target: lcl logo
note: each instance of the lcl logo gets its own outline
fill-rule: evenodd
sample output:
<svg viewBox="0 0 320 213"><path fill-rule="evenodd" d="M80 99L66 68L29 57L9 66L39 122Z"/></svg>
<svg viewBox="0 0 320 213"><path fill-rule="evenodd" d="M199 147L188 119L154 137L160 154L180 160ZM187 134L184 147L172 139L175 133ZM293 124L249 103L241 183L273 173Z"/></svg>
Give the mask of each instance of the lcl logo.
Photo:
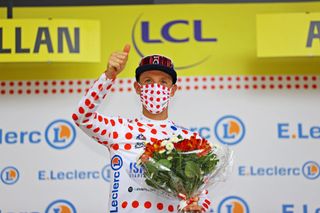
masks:
<svg viewBox="0 0 320 213"><path fill-rule="evenodd" d="M189 42L191 37L187 36L183 38L179 38L175 37L170 33L172 28L179 26L177 25L182 25L193 28L193 37L195 41L202 42L216 42L218 38L204 38L202 34L202 20L195 20L191 21L187 20L173 20L164 24L160 30L160 35L161 33L162 38L150 38L150 33L151 23L148 21L142 21L141 23L141 27L142 41L146 43L163 43L163 39L169 42L174 42L176 43ZM188 31L187 29L186 32Z"/></svg>
<svg viewBox="0 0 320 213"><path fill-rule="evenodd" d="M209 44L214 44L219 40L213 34L212 22L209 27L209 22L199 18L192 18L188 19L184 18L179 19L169 18L166 20L155 19L139 16L136 20L133 26L131 35L134 48L137 53L140 57L144 57L148 53L156 51L164 52L169 57L174 55L176 63L175 64L175 69L186 69L197 66L201 64L210 58L213 46ZM195 49L199 50L198 54L194 54ZM187 56L189 60L185 60Z"/></svg>

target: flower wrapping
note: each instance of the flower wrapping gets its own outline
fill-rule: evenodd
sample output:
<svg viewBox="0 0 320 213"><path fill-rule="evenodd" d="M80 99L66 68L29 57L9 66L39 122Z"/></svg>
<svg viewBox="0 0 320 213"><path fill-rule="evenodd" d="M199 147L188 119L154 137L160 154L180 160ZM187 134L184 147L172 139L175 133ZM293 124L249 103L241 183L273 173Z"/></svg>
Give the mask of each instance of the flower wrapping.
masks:
<svg viewBox="0 0 320 213"><path fill-rule="evenodd" d="M196 138L194 135L189 138L184 138L179 135L168 139L151 142L146 143L144 151L138 158L138 162L142 167L144 171L144 178L145 184L154 189L159 194L180 200L179 211L192 202L194 197L198 196L206 192L207 188L221 181L224 181L231 171L232 165L232 151L227 147L216 144L215 145L210 143L205 139Z"/></svg>

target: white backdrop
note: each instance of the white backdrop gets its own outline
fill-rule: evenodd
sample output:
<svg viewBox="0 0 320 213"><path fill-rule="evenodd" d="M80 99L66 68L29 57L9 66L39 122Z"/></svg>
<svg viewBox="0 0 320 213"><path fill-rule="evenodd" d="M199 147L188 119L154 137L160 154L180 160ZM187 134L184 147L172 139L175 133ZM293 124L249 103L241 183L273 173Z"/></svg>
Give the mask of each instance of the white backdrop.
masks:
<svg viewBox="0 0 320 213"><path fill-rule="evenodd" d="M234 170L229 180L211 189L209 194L213 201L211 212L230 213L320 213L320 167L320 121L319 76L283 76L283 80L272 80L279 77L243 76L206 77L184 77L179 79L180 89L172 101L170 107L170 118L178 124L198 131L212 142L229 144L235 153ZM107 208L109 187L109 157L108 150L88 137L73 124L71 117L84 91L94 81L19 81L1 83L0 109L0 213L29 213L33 212L64 213L70 212L91 213L108 212ZM129 117L140 116L140 101L131 88L132 79L117 80L113 92L99 110L105 114ZM235 125L239 129L229 133L231 125Z"/></svg>

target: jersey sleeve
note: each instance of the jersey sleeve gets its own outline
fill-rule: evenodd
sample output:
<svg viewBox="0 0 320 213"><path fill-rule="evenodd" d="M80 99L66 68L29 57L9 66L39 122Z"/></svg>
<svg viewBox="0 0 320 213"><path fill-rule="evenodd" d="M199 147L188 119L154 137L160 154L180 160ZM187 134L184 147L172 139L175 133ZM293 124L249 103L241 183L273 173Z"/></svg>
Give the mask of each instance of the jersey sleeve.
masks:
<svg viewBox="0 0 320 213"><path fill-rule="evenodd" d="M105 116L97 112L97 110L102 102L104 101L109 93L114 82L114 81L105 77L107 76L103 73L100 77L92 86L82 98L79 103L77 108L73 114L72 113L72 118L77 126L84 132L88 135L94 139L99 143L107 146L114 143L113 136L115 129L121 129L122 125L118 122L116 122L120 117L111 117Z"/></svg>

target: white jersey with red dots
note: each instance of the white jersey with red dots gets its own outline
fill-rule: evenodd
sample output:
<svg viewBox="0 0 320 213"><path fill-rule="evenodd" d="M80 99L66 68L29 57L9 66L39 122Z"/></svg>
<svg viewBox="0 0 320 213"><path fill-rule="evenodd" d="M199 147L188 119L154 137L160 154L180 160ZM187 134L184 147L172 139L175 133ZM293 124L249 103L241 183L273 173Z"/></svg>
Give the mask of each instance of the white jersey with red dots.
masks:
<svg viewBox="0 0 320 213"><path fill-rule="evenodd" d="M110 152L111 164L111 179L109 201L109 212L138 213L149 212L147 213L162 212L178 212L179 200L168 199L155 193L153 189L143 186L133 179L143 178L143 172L140 166L137 165L137 159L144 149L144 142L165 139L179 134L185 137L189 137L193 135L199 137L197 134L175 125L171 120L160 120L162 121L151 120L143 116L132 120L119 117L110 117L99 114L97 110L102 101L105 99L113 84L112 80L106 78L105 74L102 74L81 100L76 112L72 116L73 120L80 129L99 143L107 147ZM200 196L199 204L204 212L208 210L210 202L206 195Z"/></svg>

